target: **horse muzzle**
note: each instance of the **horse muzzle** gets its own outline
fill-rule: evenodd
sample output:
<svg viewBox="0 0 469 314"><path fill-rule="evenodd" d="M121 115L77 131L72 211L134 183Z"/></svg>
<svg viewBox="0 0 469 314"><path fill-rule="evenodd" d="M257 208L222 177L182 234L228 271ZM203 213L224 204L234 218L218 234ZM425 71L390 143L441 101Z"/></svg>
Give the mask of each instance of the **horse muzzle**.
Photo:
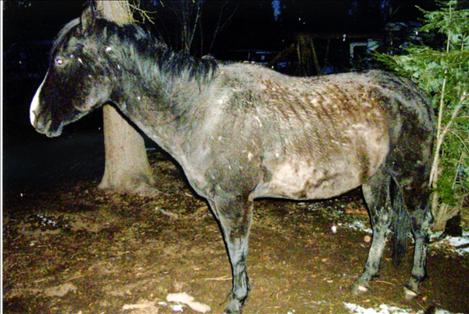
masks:
<svg viewBox="0 0 469 314"><path fill-rule="evenodd" d="M62 133L62 129L63 131L62 123L58 128L54 130L50 130L50 129L44 133L47 137L51 138L60 136Z"/></svg>
<svg viewBox="0 0 469 314"><path fill-rule="evenodd" d="M63 123L59 123L58 125L55 125L50 117L50 115L38 115L34 114L33 118L31 119L31 123L37 132L45 135L49 137L56 137L60 135L61 135L63 128Z"/></svg>

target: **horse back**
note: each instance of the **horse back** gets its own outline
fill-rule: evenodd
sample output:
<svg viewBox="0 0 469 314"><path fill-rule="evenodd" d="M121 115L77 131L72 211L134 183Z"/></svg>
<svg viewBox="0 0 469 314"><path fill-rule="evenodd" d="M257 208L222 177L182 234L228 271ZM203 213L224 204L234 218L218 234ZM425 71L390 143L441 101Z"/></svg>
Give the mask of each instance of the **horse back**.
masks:
<svg viewBox="0 0 469 314"><path fill-rule="evenodd" d="M221 68L216 86L217 96L212 99L204 127L205 131L201 138L199 149L205 160L211 159L216 166L207 168L208 176L222 188L225 181L227 189L236 189L235 181L254 197L282 197L296 199L312 199L333 197L363 184L373 175L385 160L394 142L399 138L399 129L402 122L395 96L377 78L383 73L376 71L362 74L350 73L313 78L298 78L286 76L258 66L238 64Z"/></svg>

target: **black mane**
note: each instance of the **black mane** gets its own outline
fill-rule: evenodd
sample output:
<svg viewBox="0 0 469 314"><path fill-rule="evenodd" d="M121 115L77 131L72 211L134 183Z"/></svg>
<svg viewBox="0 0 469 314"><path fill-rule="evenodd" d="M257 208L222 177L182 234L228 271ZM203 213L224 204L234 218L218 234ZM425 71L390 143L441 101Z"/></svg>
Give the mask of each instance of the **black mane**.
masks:
<svg viewBox="0 0 469 314"><path fill-rule="evenodd" d="M156 72L167 77L179 77L183 76L190 80L195 80L199 82L205 82L210 80L216 72L218 66L216 61L213 57L207 56L200 58L193 57L188 54L174 51L167 46L162 40L156 38L148 31L137 25L133 24L119 25L111 21L103 19L96 19L93 31L95 33L89 35L94 36L98 42L107 45L112 46L113 51L109 56L114 56L112 62L118 62L123 66L130 61L136 62L141 71L140 74L150 79ZM68 23L61 29L53 43L51 51L51 57L55 54L56 50L73 34L72 31L80 25L80 19L76 18Z"/></svg>
<svg viewBox="0 0 469 314"><path fill-rule="evenodd" d="M200 58L196 58L186 53L174 51L170 48L161 40L156 38L148 31L137 25L132 24L128 24L121 26L106 20L99 20L107 31L108 35L115 34L120 42L116 42L115 49L133 49L137 52L131 56L142 70L142 75L153 75L152 71L148 71L156 65L160 75L172 77L178 77L185 76L188 80L205 81L210 80L216 72L218 65L216 61L213 57L207 56Z"/></svg>

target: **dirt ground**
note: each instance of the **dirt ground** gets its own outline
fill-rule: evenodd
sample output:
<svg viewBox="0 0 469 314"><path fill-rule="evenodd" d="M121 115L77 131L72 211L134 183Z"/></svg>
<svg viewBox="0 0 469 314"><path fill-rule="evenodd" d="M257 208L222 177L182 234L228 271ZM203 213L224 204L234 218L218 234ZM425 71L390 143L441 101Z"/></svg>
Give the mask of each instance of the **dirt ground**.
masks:
<svg viewBox="0 0 469 314"><path fill-rule="evenodd" d="M154 198L107 194L96 189L97 180L75 182L52 188L39 186L34 188L4 192L3 233L3 300L5 313L173 313L171 307L163 303L168 293L185 292L211 307L211 313L221 313L231 285L230 268L219 229L204 200L197 197L190 189L179 169L170 161L157 154L151 159L156 163L157 188L160 192ZM428 278L423 285L421 295L413 301L404 301L402 287L410 273L411 253L398 269L391 265L389 249L382 264L381 276L371 284L372 291L360 296L353 296L348 289L363 267L369 245L366 233L345 228L342 224L359 219L368 225L368 218L358 190L337 199L318 202L294 202L275 200L256 201L254 222L251 233L248 266L252 289L243 313L347 313L343 302L351 302L366 307L375 307L385 303L419 311L436 305L452 312L469 313L469 257L465 258L431 247L428 262ZM196 313L185 306L184 313ZM332 226L337 226L337 233L332 232Z"/></svg>

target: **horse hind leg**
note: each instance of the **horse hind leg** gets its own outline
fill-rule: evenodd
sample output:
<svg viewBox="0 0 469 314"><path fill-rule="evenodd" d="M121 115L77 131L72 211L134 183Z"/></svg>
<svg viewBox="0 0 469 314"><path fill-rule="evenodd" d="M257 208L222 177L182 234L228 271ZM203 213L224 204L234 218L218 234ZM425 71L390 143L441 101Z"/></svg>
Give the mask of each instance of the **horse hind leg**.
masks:
<svg viewBox="0 0 469 314"><path fill-rule="evenodd" d="M222 231L232 270L232 288L228 302L225 308L225 312L230 314L241 313L242 307L248 295L250 289L249 284L249 280L247 272L246 262L248 251L248 240L252 216L253 202L249 200L241 200L237 198L231 199L216 199L208 201L218 221Z"/></svg>
<svg viewBox="0 0 469 314"><path fill-rule="evenodd" d="M352 287L352 292L355 294L366 292L369 288L369 281L378 274L380 262L382 257L385 246L387 234L391 223L392 215L392 210L390 196L390 189L391 177L386 171L386 165L383 165L362 187L363 195L369 211L373 232L373 238L366 263L364 271L360 277L356 280Z"/></svg>
<svg viewBox="0 0 469 314"><path fill-rule="evenodd" d="M415 244L413 265L410 278L404 289L406 299L413 299L419 293L419 284L426 278L426 266L427 252L428 234L433 218L428 203L429 189L427 185L428 181L424 181L417 184L413 184L406 189L404 187L404 200L408 209L411 220L412 233L413 235Z"/></svg>
<svg viewBox="0 0 469 314"><path fill-rule="evenodd" d="M431 164L431 138L430 136L420 144L421 149L411 149L408 147L419 147L413 143L407 143L407 145L401 145L401 149L393 157L395 167L394 171L397 184L402 196L402 201L410 221L408 228L410 229L414 238L414 254L413 265L410 279L405 286L405 295L408 300L414 297L418 294L419 284L426 278L426 266L428 235L431 224L433 220L429 204L430 189L429 184L429 176ZM405 139L411 139L411 137L402 137Z"/></svg>

